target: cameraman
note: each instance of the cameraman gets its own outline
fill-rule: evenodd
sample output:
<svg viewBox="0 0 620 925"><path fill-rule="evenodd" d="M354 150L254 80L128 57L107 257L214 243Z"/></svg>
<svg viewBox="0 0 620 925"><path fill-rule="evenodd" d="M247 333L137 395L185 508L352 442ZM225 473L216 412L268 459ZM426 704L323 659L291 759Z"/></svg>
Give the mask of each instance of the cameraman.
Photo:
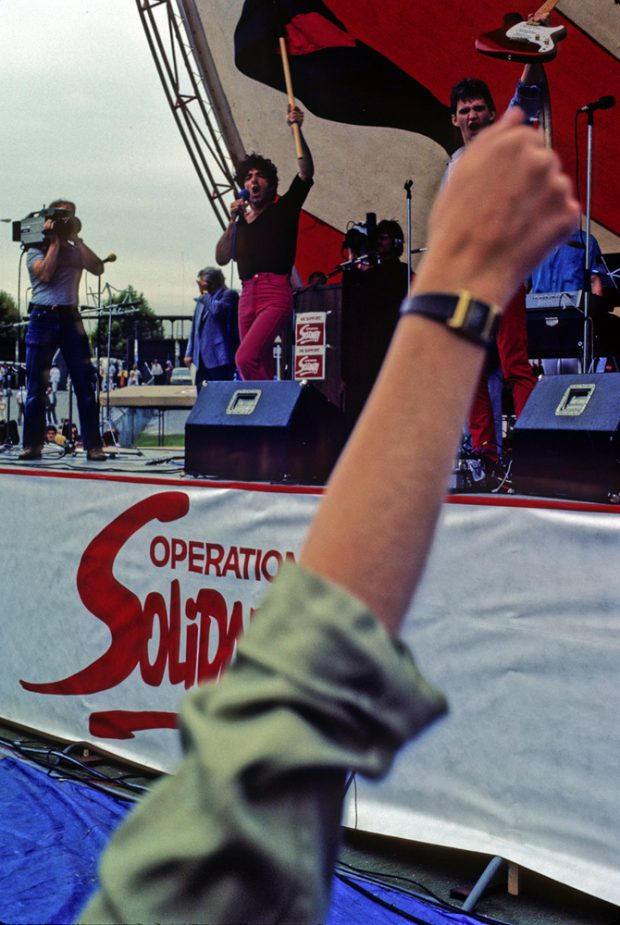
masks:
<svg viewBox="0 0 620 925"><path fill-rule="evenodd" d="M27 393L24 411L23 450L18 459L25 461L40 459L44 440L45 420L45 394L49 381L53 355L60 348L67 365L76 396L85 448L88 460L101 461L106 459L99 430L97 405L94 385L95 373L92 365L88 341L78 309L78 292L81 275L84 269L98 276L104 272L104 264L78 236L81 225L75 214L75 204L59 198L50 204L50 209L63 210L68 214L47 218L43 227L47 243L28 247L27 261L32 287L32 300L29 307L29 321L26 337L26 359Z"/></svg>

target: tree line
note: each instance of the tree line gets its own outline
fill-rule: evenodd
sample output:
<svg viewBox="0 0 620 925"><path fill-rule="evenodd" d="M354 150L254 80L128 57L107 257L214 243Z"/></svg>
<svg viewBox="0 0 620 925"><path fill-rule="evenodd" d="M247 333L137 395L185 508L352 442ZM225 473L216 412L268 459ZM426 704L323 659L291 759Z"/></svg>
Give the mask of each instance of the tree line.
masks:
<svg viewBox="0 0 620 925"><path fill-rule="evenodd" d="M137 338L141 341L163 337L163 327L162 322L150 307L143 293L139 293L130 285L123 290L112 296L101 305L102 313L94 325L91 336L93 352L97 342L107 345L109 316L105 309L111 309L112 313L110 340L112 354L120 357L127 353L128 344ZM15 357L16 336L24 343L25 327L15 327L21 320L18 309L14 299L7 291L0 290L0 359L9 360Z"/></svg>

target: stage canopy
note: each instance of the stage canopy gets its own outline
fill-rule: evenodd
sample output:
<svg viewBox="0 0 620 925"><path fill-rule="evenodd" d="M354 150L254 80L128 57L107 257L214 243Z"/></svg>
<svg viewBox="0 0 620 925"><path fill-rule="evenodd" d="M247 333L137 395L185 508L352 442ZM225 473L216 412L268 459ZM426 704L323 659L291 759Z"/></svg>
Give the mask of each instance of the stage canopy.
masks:
<svg viewBox="0 0 620 925"><path fill-rule="evenodd" d="M432 5L429 0L384 0L380 7L348 0L289 2L279 4L289 32L294 90L307 113L305 132L316 161L316 182L307 203L297 264L304 280L312 270L330 271L339 263L342 232L350 221L363 221L367 212L375 212L379 218L394 218L406 226L405 181L412 179L413 248L425 246L425 221L455 138L447 134L449 89L464 76L480 76L491 85L499 112L508 104L523 65L489 58L475 51L475 41L481 34L499 27L508 8L498 0L483 0L468 7L454 1ZM215 73L226 104L217 106L225 138L234 158L253 148L271 157L279 165L282 182L288 184L297 166L289 130L284 123L286 94L262 81L275 82L275 71L266 58L266 36L272 4L257 0L177 0L181 11L201 37L193 51L201 71ZM616 0L561 0L552 14L554 23L567 27L556 58L545 65L551 95L554 144L573 178L577 162L574 139L575 113L584 104L613 93L620 83L618 9ZM616 176L619 152L618 109L596 113L594 138L593 229L604 252L620 252L620 196ZM580 191L585 206L586 115L578 116ZM321 64L313 71L313 60Z"/></svg>

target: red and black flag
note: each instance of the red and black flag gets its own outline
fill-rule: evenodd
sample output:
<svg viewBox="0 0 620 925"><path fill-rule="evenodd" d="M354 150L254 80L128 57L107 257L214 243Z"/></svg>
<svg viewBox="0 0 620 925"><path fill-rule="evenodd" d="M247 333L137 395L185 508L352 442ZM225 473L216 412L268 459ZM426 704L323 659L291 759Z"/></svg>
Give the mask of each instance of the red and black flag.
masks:
<svg viewBox="0 0 620 925"><path fill-rule="evenodd" d="M238 69L251 78L284 92L285 86L277 37L286 36L294 93L309 111L322 118L343 123L397 128L422 134L439 143L450 153L456 146L449 110L425 87L387 58L355 38L320 0L246 0L235 33L235 61Z"/></svg>

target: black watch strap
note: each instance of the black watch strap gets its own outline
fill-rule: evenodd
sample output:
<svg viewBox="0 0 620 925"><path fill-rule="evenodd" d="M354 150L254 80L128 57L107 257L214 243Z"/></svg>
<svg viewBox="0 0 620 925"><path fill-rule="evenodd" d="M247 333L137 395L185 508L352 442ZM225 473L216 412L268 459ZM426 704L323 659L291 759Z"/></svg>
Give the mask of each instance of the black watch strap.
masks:
<svg viewBox="0 0 620 925"><path fill-rule="evenodd" d="M499 307L476 299L473 295L465 291L455 293L426 293L405 298L401 306L401 314L419 314L446 325L457 334L487 349L493 342L501 319L501 311Z"/></svg>

